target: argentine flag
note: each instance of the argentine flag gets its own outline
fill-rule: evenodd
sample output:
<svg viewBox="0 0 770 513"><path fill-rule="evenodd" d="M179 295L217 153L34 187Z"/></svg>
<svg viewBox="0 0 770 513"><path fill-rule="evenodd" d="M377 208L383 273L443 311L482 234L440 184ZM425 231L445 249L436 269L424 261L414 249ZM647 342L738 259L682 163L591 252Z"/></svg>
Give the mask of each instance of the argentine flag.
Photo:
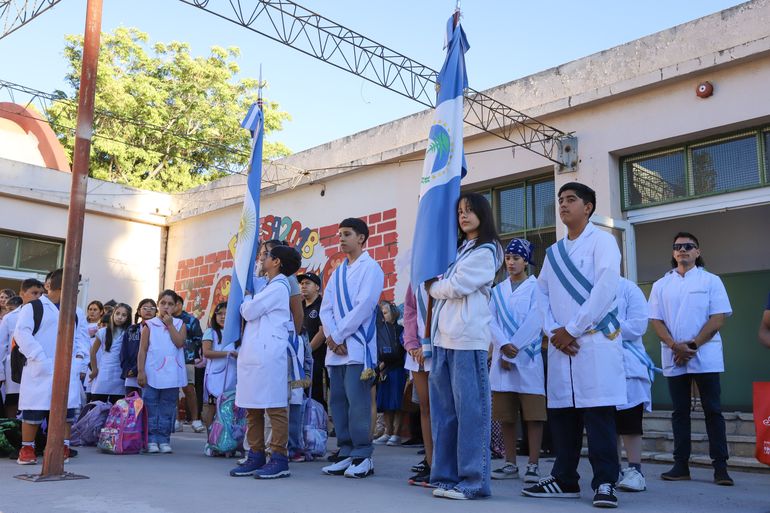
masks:
<svg viewBox="0 0 770 513"><path fill-rule="evenodd" d="M464 57L469 46L459 21L454 25L455 15L448 20L446 41L447 55L437 79L437 105L433 124L430 130L420 187L419 204L412 248L411 281L413 290L419 290L423 282L444 273L456 256L458 232L456 205L460 194L460 182L466 171L463 147L463 112L464 90L468 85Z"/></svg>
<svg viewBox="0 0 770 513"><path fill-rule="evenodd" d="M241 323L240 307L244 298L245 291L254 292L253 279L258 243L258 227L261 185L264 120L260 97L260 102L252 104L241 126L251 132L253 143L247 183L247 190L244 198L243 207L238 230L233 270L227 304L226 318L222 338L225 345L241 340Z"/></svg>

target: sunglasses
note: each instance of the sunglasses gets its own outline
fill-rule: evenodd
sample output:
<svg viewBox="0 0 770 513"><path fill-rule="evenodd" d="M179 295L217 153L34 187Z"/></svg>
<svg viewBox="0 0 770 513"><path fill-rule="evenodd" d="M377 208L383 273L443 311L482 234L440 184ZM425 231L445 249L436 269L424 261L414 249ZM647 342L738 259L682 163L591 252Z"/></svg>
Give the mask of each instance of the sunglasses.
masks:
<svg viewBox="0 0 770 513"><path fill-rule="evenodd" d="M698 248L697 244L693 243L674 243L673 246L673 250L676 251L690 251Z"/></svg>

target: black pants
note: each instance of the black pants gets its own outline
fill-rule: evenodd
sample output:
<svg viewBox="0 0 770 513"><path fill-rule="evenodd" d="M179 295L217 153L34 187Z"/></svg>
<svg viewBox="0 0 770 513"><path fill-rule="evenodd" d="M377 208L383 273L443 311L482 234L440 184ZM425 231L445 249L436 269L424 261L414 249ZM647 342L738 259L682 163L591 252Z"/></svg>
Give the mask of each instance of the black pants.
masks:
<svg viewBox="0 0 770 513"><path fill-rule="evenodd" d="M105 394L91 394L90 401L97 401L108 402L114 405L120 398L121 400L125 395L117 394L111 395Z"/></svg>
<svg viewBox="0 0 770 513"><path fill-rule="evenodd" d="M580 476L577 471L583 439L584 426L588 439L589 460L593 470L592 489L596 490L600 484L616 482L620 469L617 450L617 438L615 424L615 406L587 408L548 408L548 418L552 433L553 448L556 458L551 475L566 485L578 485Z"/></svg>
<svg viewBox="0 0 770 513"><path fill-rule="evenodd" d="M195 368L195 386L196 396L198 408L198 416L200 419L204 402L203 398L204 394L204 390L205 368Z"/></svg>
<svg viewBox="0 0 770 513"><path fill-rule="evenodd" d="M328 384L328 377L326 368L322 359L318 364L314 361L313 373L311 389L311 398L323 405L324 409L329 410L324 396L325 392L324 380Z"/></svg>
<svg viewBox="0 0 770 513"><path fill-rule="evenodd" d="M687 465L691 454L691 423L690 414L691 392L691 381L695 382L699 390L701 402L705 415L706 428L709 441L709 454L716 469L725 469L728 456L725 422L721 410L721 390L719 373L696 373L667 378L668 384L673 406L672 419L672 427L674 438L674 459L677 464Z"/></svg>

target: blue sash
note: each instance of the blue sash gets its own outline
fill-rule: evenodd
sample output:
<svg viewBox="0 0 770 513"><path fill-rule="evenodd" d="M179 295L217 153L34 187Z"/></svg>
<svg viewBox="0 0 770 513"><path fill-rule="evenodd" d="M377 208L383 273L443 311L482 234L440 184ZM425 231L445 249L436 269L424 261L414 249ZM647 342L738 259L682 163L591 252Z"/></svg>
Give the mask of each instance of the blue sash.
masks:
<svg viewBox="0 0 770 513"><path fill-rule="evenodd" d="M510 339L518 330L519 326L515 321L510 313L507 309L501 286L506 282L502 282L492 289L492 297L498 313L498 319L507 335ZM526 354L527 354L533 362L537 356L541 354L541 341L538 339L521 349Z"/></svg>
<svg viewBox="0 0 770 513"><path fill-rule="evenodd" d="M347 259L333 272L336 288L336 298L339 311L342 319L354 308L350 296L347 283L347 273L348 261ZM362 324L351 336L364 347L364 372L368 369L374 369L374 364L371 353L368 346L368 342L374 338L376 325L376 306L370 322L366 330ZM338 341L339 344L344 341Z"/></svg>
<svg viewBox="0 0 770 513"><path fill-rule="evenodd" d="M536 339L538 340L533 341L530 345L526 346L522 349L531 359L533 362L537 356L542 356L542 343L540 339Z"/></svg>
<svg viewBox="0 0 770 513"><path fill-rule="evenodd" d="M663 373L662 369L655 367L654 363L646 352L640 350L630 340L623 340L622 342L624 349L626 349L638 359L648 370L648 372L651 383L654 382L655 373Z"/></svg>
<svg viewBox="0 0 770 513"><path fill-rule="evenodd" d="M562 239L547 249L547 258L561 284L579 305L583 305L588 298L593 286L581 273L570 259L566 249L564 239ZM601 332L612 341L620 333L620 326L617 318L618 310L615 308L607 313L603 319L599 321L595 327L586 333L592 333ZM580 292L581 287L586 294ZM555 252L558 251L558 259ZM563 266L559 262L560 258Z"/></svg>

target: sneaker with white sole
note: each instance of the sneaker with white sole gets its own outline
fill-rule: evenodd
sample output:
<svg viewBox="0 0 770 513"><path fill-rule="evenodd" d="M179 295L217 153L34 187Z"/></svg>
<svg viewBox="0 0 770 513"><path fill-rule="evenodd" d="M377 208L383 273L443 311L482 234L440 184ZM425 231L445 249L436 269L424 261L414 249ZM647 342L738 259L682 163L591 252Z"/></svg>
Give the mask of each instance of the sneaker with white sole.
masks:
<svg viewBox="0 0 770 513"><path fill-rule="evenodd" d="M433 490L432 495L435 497L440 497L438 498L444 497L446 493L448 490L438 487Z"/></svg>
<svg viewBox="0 0 770 513"><path fill-rule="evenodd" d="M183 430L183 424L178 420L176 420L174 426L174 432L182 432Z"/></svg>
<svg viewBox="0 0 770 513"><path fill-rule="evenodd" d="M456 500L470 500L464 493L460 491L455 488L455 489L444 490L443 497L444 498Z"/></svg>
<svg viewBox="0 0 770 513"><path fill-rule="evenodd" d="M506 462L504 466L500 468L496 469L491 472L491 478L496 480L509 479L519 479L519 469L515 464L510 462Z"/></svg>
<svg viewBox="0 0 770 513"><path fill-rule="evenodd" d="M593 506L603 508L618 508L618 500L614 492L614 486L609 483L603 483L598 486L593 499Z"/></svg>
<svg viewBox="0 0 770 513"><path fill-rule="evenodd" d="M196 420L191 423L192 430L196 433L202 433L206 431L206 428L204 424L200 420Z"/></svg>
<svg viewBox="0 0 770 513"><path fill-rule="evenodd" d="M373 474L374 472L374 466L371 458L354 459L349 467L344 471L344 476L348 478L356 478L361 479Z"/></svg>
<svg viewBox="0 0 770 513"><path fill-rule="evenodd" d="M643 475L634 467L630 467L622 470L622 479L617 484L617 488L626 491L637 492L646 491L646 481Z"/></svg>
<svg viewBox="0 0 770 513"><path fill-rule="evenodd" d="M160 444L159 445L159 452L162 454L169 454L173 452L173 450L170 444L168 443L162 443Z"/></svg>
<svg viewBox="0 0 770 513"><path fill-rule="evenodd" d="M384 434L383 435L374 439L372 443L376 445L386 445L390 439L390 435Z"/></svg>
<svg viewBox="0 0 770 513"><path fill-rule="evenodd" d="M570 486L559 482L556 478L549 476L540 480L536 485L522 490L522 495L529 497L544 498L580 498L580 489L578 484Z"/></svg>
<svg viewBox="0 0 770 513"><path fill-rule="evenodd" d="M159 445L156 443L148 443L146 451L146 453L155 454L160 452L159 449Z"/></svg>
<svg viewBox="0 0 770 513"><path fill-rule="evenodd" d="M527 465L525 474L523 480L526 483L538 483L542 479L539 473L539 468L538 464L534 463L528 463Z"/></svg>
<svg viewBox="0 0 770 513"><path fill-rule="evenodd" d="M386 443L387 446L400 446L401 444L401 437L397 435L394 435L390 436Z"/></svg>
<svg viewBox="0 0 770 513"><path fill-rule="evenodd" d="M331 464L322 468L322 472L327 475L344 475L346 471L353 463L353 458L348 457Z"/></svg>

